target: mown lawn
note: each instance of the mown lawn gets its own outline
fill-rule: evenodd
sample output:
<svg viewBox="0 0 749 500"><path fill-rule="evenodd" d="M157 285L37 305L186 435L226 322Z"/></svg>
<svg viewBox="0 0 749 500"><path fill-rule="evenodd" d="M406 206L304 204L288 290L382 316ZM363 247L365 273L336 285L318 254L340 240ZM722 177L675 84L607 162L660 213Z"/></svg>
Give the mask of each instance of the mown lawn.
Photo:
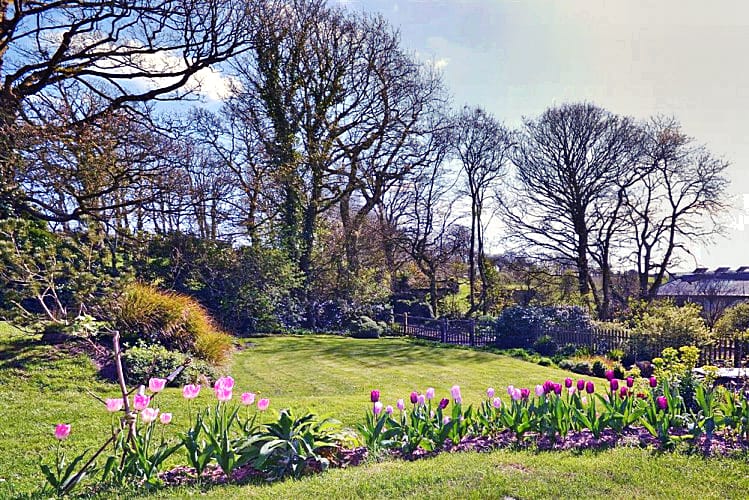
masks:
<svg viewBox="0 0 749 500"><path fill-rule="evenodd" d="M655 455L645 450L614 450L592 454L509 452L449 455L413 463L387 461L345 470L332 471L317 477L267 486L219 487L203 493L212 498L274 497L278 498L333 497L494 497L508 495L520 498L549 497L619 497L635 495L681 498L688 497L741 497L749 484L749 466L742 460L713 460L677 455ZM272 411L287 407L333 416L347 426L353 426L369 408L369 389L379 388L386 404L413 391L435 386L439 395L446 395L453 383L461 386L467 403L480 401L488 385L503 391L507 384L530 387L548 378L561 379L568 373L485 352L417 345L405 339L359 340L328 336L288 336L253 339L235 354L231 372L237 381L235 392L251 390L271 399ZM0 325L0 499L32 490L41 483L37 465L39 457L49 457L53 449L52 428L56 422L70 422L74 429L66 446L77 451L96 446L109 428L110 416L85 390L107 397L117 395L114 385L100 380L85 355L72 355L50 346L39 346L37 337ZM178 389L168 389L155 405L176 415L171 432L179 431L188 411ZM195 490L163 490L157 496L177 498L202 493ZM212 404L212 394L205 390L197 400L198 404Z"/></svg>

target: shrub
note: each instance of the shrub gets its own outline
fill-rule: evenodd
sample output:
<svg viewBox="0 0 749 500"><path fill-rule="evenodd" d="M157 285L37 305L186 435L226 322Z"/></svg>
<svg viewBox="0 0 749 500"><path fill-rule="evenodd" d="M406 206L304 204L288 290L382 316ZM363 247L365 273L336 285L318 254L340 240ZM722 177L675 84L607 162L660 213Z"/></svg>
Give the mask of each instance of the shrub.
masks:
<svg viewBox="0 0 749 500"><path fill-rule="evenodd" d="M383 327L367 316L361 316L356 319L350 324L349 329L351 337L362 339L375 339L380 337L384 331Z"/></svg>
<svg viewBox="0 0 749 500"><path fill-rule="evenodd" d="M583 361L575 364L571 369L573 372L585 375L591 375L592 371L590 363L586 362L587 361Z"/></svg>
<svg viewBox="0 0 749 500"><path fill-rule="evenodd" d="M171 351L160 345L146 345L141 342L139 345L125 349L123 353L124 370L129 383L133 385L146 384L151 377L165 378L176 370L179 366L183 366L189 358L180 352ZM197 360L191 360L187 366L173 382L174 386L197 382L201 375L213 380L217 377L216 369L204 362Z"/></svg>
<svg viewBox="0 0 749 500"><path fill-rule="evenodd" d="M578 349L576 345L568 343L563 346L559 349L558 354L565 357L570 357L576 355L577 355Z"/></svg>
<svg viewBox="0 0 749 500"><path fill-rule="evenodd" d="M613 368L614 376L614 377L618 379L622 379L626 378L626 371L624 367L624 366L619 363L616 363Z"/></svg>
<svg viewBox="0 0 749 500"><path fill-rule="evenodd" d="M542 366L551 366L553 363L551 359L547 357L541 357L538 362L539 365Z"/></svg>
<svg viewBox="0 0 749 500"><path fill-rule="evenodd" d="M592 365L591 369L592 371L592 375L598 377L604 377L607 369L606 365L600 360L595 360Z"/></svg>
<svg viewBox="0 0 749 500"><path fill-rule="evenodd" d="M718 319L713 330L722 337L733 337L745 339L749 334L749 303L741 303L726 309L722 316Z"/></svg>
<svg viewBox="0 0 749 500"><path fill-rule="evenodd" d="M632 320L634 327L629 346L630 349L638 360L651 359L659 354L661 350L667 347L677 348L686 345L703 346L710 338L710 334L700 314L700 306L692 303L687 303L680 307L669 301L656 301L636 313Z"/></svg>
<svg viewBox="0 0 749 500"><path fill-rule="evenodd" d="M172 292L161 291L151 286L140 284L135 284L128 287L120 299L116 317L117 325L123 333L123 340L133 342L140 340L161 345L168 349L179 351L217 365L225 363L228 359L232 350L232 338L217 329L205 310L192 298Z"/></svg>
<svg viewBox="0 0 749 500"><path fill-rule="evenodd" d="M558 346L555 340L551 336L547 335L541 335L533 344L533 349L540 354L544 356L551 356L555 355L558 350Z"/></svg>
<svg viewBox="0 0 749 500"><path fill-rule="evenodd" d="M572 370L575 365L575 361L568 359L562 359L558 364L559 368L561 369L568 370Z"/></svg>
<svg viewBox="0 0 749 500"><path fill-rule="evenodd" d="M623 349L615 348L609 351L606 355L607 358L613 361L620 361L624 358L624 354L625 354Z"/></svg>
<svg viewBox="0 0 749 500"><path fill-rule="evenodd" d="M555 327L580 331L586 331L592 327L591 319L581 307L527 307L515 306L504 309L497 320L496 327L498 335L496 345L501 348L520 347L530 348L538 338L543 335L546 329Z"/></svg>

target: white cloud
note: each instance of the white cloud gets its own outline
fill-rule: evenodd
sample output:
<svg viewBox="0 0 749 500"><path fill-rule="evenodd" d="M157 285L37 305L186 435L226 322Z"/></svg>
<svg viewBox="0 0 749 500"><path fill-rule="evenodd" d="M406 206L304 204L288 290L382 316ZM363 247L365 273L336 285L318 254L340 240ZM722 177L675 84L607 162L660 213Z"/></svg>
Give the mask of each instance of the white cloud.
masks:
<svg viewBox="0 0 749 500"><path fill-rule="evenodd" d="M433 62L433 67L438 70L441 70L448 66L448 65L450 61L448 58L439 58Z"/></svg>

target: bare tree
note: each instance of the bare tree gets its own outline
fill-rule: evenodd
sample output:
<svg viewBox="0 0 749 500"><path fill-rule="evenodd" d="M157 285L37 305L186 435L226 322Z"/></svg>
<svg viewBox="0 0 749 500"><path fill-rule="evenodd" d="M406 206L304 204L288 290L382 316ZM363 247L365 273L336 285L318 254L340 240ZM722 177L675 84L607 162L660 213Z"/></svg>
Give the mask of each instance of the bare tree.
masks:
<svg viewBox="0 0 749 500"><path fill-rule="evenodd" d="M627 193L626 199L631 227L630 237L638 273L640 297L649 300L655 297L656 290L664 281L668 268L676 262L680 253L689 252L689 248L697 243L709 241L722 229L715 217L726 208L725 198L728 181L724 174L729 163L713 156L706 147L698 144L682 132L680 124L673 118L655 117L646 125L645 148L646 155L641 178Z"/></svg>
<svg viewBox="0 0 749 500"><path fill-rule="evenodd" d="M557 255L577 268L578 288L580 295L587 298L591 291L592 273L589 261L590 250L595 244L596 231L601 229L607 239L615 227L604 228L599 224L616 214L603 215L612 200L618 200L621 182L630 170L637 167L638 150L636 146L637 130L629 119L619 117L591 104L569 104L547 110L539 119L526 120L513 161L516 168L516 180L511 190L512 196L503 200L503 213L508 224L514 231L513 238L522 244L549 255ZM608 317L608 306L594 293L601 317ZM600 260L608 266L605 251Z"/></svg>
<svg viewBox="0 0 749 500"><path fill-rule="evenodd" d="M466 107L455 119L452 128L452 146L460 162L471 204L471 232L469 258L470 308L469 314L474 313L479 307L486 314L488 305L486 300L488 286L485 265L486 257L484 247L484 223L483 218L487 194L491 193L506 172L514 142L513 134L496 120L493 116L480 108L470 109ZM477 268L481 282L481 288L478 304L475 299Z"/></svg>
<svg viewBox="0 0 749 500"><path fill-rule="evenodd" d="M55 109L64 95L87 93L96 96L95 106L82 106L68 117L72 125L96 122L118 110L138 111L137 104L158 99L184 97L190 84L198 82L204 70L248 49L251 40L246 21L254 12L254 3L211 0L181 0L93 1L63 0L54 2L4 1L0 5L0 204L15 211L28 213L46 220L62 222L80 219L82 215L103 208L83 203L63 210L49 205L28 192L15 155L19 126L44 125L46 110Z"/></svg>

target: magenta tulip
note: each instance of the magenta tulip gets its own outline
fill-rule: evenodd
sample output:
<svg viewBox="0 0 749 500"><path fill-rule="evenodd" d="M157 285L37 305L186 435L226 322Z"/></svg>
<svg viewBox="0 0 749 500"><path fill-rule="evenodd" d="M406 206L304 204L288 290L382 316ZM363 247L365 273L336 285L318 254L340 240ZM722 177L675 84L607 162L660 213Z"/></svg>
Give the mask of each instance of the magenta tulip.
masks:
<svg viewBox="0 0 749 500"><path fill-rule="evenodd" d="M577 382L577 390L579 391L583 391L585 387L585 382L583 379L579 379Z"/></svg>
<svg viewBox="0 0 749 500"><path fill-rule="evenodd" d="M446 398L442 398L439 403L439 407L440 409L444 409L448 406L449 402L450 401Z"/></svg>
<svg viewBox="0 0 749 500"><path fill-rule="evenodd" d="M660 410L666 410L668 406L668 402L667 398L663 396L659 396L656 400L657 405Z"/></svg>
<svg viewBox="0 0 749 500"><path fill-rule="evenodd" d="M257 406L258 410L263 411L267 410L271 401L267 398L263 398L258 401Z"/></svg>
<svg viewBox="0 0 749 500"><path fill-rule="evenodd" d="M629 391L627 387L621 386L619 394L622 399L623 399L627 397L629 393Z"/></svg>
<svg viewBox="0 0 749 500"><path fill-rule="evenodd" d="M595 386L593 382L592 381L588 381L586 385L586 392L589 394L591 394L595 392Z"/></svg>
<svg viewBox="0 0 749 500"><path fill-rule="evenodd" d="M522 388L520 389L521 397L522 399L526 400L529 398L530 394L530 389L526 388Z"/></svg>
<svg viewBox="0 0 749 500"><path fill-rule="evenodd" d="M247 405L248 406L253 404L256 398L256 394L251 392L246 392L241 395L241 401L243 405Z"/></svg>
<svg viewBox="0 0 749 500"><path fill-rule="evenodd" d="M375 403L379 401L380 397L380 391L375 389L376 390L372 390L370 394L370 399L372 403Z"/></svg>
<svg viewBox="0 0 749 500"><path fill-rule="evenodd" d="M154 393L160 392L166 387L167 380L162 378L150 378L148 384L149 390Z"/></svg>
<svg viewBox="0 0 749 500"><path fill-rule="evenodd" d="M570 377L566 378L564 382L565 388L571 388L573 384L573 381Z"/></svg>
<svg viewBox="0 0 749 500"><path fill-rule="evenodd" d="M416 404L417 403L419 394L415 391L412 391L410 395L410 401L412 404Z"/></svg>
<svg viewBox="0 0 749 500"><path fill-rule="evenodd" d="M136 411L141 411L147 408L150 402L150 397L144 394L135 394L133 401L133 406Z"/></svg>
<svg viewBox="0 0 749 500"><path fill-rule="evenodd" d="M553 390L556 395L561 395L562 389L562 385L557 383L556 382L553 386Z"/></svg>
<svg viewBox="0 0 749 500"><path fill-rule="evenodd" d="M201 385L188 384L183 387L183 398L190 400L197 397L201 389Z"/></svg>
<svg viewBox="0 0 749 500"><path fill-rule="evenodd" d="M610 379L610 389L613 393L613 391L617 391L619 388L619 381L616 379L612 379L614 378Z"/></svg>
<svg viewBox="0 0 749 500"><path fill-rule="evenodd" d="M71 424L61 424L63 423L55 425L54 436L55 438L61 441L67 439L70 433L72 428Z"/></svg>
<svg viewBox="0 0 749 500"><path fill-rule="evenodd" d="M162 413L159 418L160 418L160 422L165 425L171 423L172 419L172 414L170 413Z"/></svg>
<svg viewBox="0 0 749 500"><path fill-rule="evenodd" d="M651 376L649 380L649 384L651 388L656 388L658 384L657 380L655 376Z"/></svg>
<svg viewBox="0 0 749 500"><path fill-rule="evenodd" d="M609 381L613 379L615 375L613 371L614 370L606 370L605 373L605 378L609 380Z"/></svg>
<svg viewBox="0 0 749 500"><path fill-rule="evenodd" d="M232 389L222 386L217 386L213 388L216 397L219 402L228 402L232 397Z"/></svg>
<svg viewBox="0 0 749 500"><path fill-rule="evenodd" d="M626 384L628 388L632 388L634 384L634 380L632 376L626 378Z"/></svg>

